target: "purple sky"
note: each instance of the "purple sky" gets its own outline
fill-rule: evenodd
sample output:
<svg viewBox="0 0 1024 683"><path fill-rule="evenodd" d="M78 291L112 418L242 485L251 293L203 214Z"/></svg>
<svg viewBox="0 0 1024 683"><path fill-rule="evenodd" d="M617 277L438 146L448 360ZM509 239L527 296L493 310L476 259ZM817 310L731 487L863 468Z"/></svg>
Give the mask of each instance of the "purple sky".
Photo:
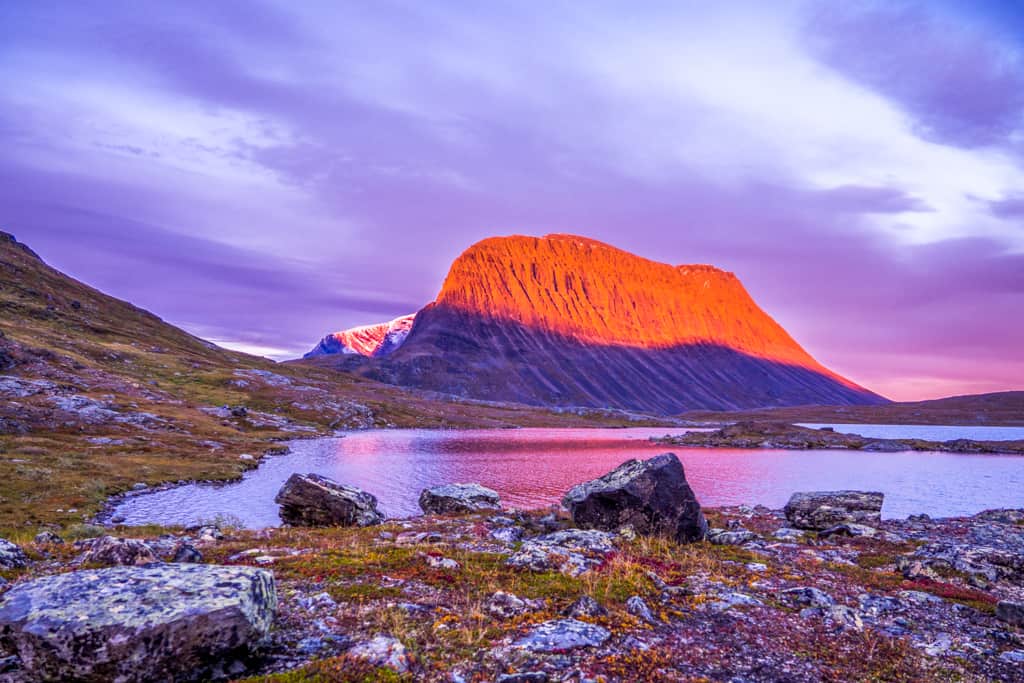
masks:
<svg viewBox="0 0 1024 683"><path fill-rule="evenodd" d="M281 358L299 355L329 331L410 313L434 297L451 261L471 242L494 234L574 232L665 262L711 263L736 272L757 300L825 365L898 400L1024 387L1024 12L997 3L885 2L616 3L312 2L13 2L0 4L0 228L15 233L56 267L210 339Z"/></svg>

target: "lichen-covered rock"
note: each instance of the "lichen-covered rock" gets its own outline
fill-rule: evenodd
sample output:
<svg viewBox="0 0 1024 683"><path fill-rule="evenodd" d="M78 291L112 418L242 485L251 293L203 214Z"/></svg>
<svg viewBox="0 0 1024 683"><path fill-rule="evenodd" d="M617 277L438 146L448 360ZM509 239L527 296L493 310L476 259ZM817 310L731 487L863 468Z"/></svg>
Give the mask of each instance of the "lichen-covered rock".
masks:
<svg viewBox="0 0 1024 683"><path fill-rule="evenodd" d="M690 542L703 539L707 531L707 523L696 498L686 480L682 464L674 454L666 453L644 461L630 460L600 478L574 486L564 497L563 503L569 510L576 525L585 528L612 531L627 527L642 535L667 534L679 542Z"/></svg>
<svg viewBox="0 0 1024 683"><path fill-rule="evenodd" d="M574 619L570 618L540 623L513 644L513 647L524 649L535 652L546 652L561 651L584 647L593 647L601 645L610 638L610 632L603 627Z"/></svg>
<svg viewBox="0 0 1024 683"><path fill-rule="evenodd" d="M784 508L785 515L790 524L798 528L816 530L823 530L842 524L853 523L871 526L879 524L884 495L879 492L847 491L835 491L831 492L802 492L794 493Z"/></svg>
<svg viewBox="0 0 1024 683"><path fill-rule="evenodd" d="M45 681L115 681L122 683L203 677L212 668L245 657L266 642L277 602L273 575L256 568L175 564L156 564L143 567L118 567L96 570L84 570L44 577L14 586L0 601L0 647L17 654L28 678Z"/></svg>
<svg viewBox="0 0 1024 683"><path fill-rule="evenodd" d="M358 643L351 648L347 654L352 657L364 660L375 666L389 668L398 673L406 673L409 668L409 662L405 647L400 641L393 637L378 635L370 640Z"/></svg>
<svg viewBox="0 0 1024 683"><path fill-rule="evenodd" d="M490 489L474 483L454 483L423 490L419 498L419 506L427 514L470 513L484 510L501 510L501 505L498 493Z"/></svg>
<svg viewBox="0 0 1024 683"><path fill-rule="evenodd" d="M296 526L367 526L381 523L385 518L377 509L377 500L373 495L355 487L340 484L328 478L314 474L292 474L274 499L281 507L279 514L283 522Z"/></svg>
<svg viewBox="0 0 1024 683"><path fill-rule="evenodd" d="M114 565L143 565L159 561L152 548L144 542L136 539L129 539L103 536L87 542L87 549L80 559L80 563L85 564Z"/></svg>
<svg viewBox="0 0 1024 683"><path fill-rule="evenodd" d="M5 569L13 569L22 568L28 565L29 559L21 548L15 544L5 539L0 538L0 568Z"/></svg>
<svg viewBox="0 0 1024 683"><path fill-rule="evenodd" d="M567 608L562 612L566 616L574 618L594 618L607 616L608 611L603 607L593 598L587 595L582 595Z"/></svg>
<svg viewBox="0 0 1024 683"><path fill-rule="evenodd" d="M733 530L729 530L718 528L713 528L708 530L707 535L707 540L711 543L717 545L741 545L758 539L757 535L750 531L742 528Z"/></svg>
<svg viewBox="0 0 1024 683"><path fill-rule="evenodd" d="M538 572L557 571L572 576L578 576L601 565L609 554L614 550L613 537L610 533L596 530L569 529L527 539L514 554L509 557L506 563L511 566Z"/></svg>

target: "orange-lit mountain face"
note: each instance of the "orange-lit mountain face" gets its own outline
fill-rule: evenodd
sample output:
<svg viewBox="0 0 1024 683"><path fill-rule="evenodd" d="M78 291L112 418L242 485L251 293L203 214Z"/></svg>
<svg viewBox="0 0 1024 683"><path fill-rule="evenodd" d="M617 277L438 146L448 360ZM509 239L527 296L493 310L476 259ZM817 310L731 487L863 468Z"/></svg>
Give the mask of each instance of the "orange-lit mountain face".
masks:
<svg viewBox="0 0 1024 683"><path fill-rule="evenodd" d="M884 399L829 371L802 349L779 324L758 307L734 275L707 265L673 266L645 259L590 239L568 235L551 235L540 238L520 236L491 238L471 246L453 264L436 301L419 312L405 342L385 358L370 362L344 361L344 365L377 379L478 398L546 405L614 407L670 414L696 408L734 408L783 405L884 403Z"/></svg>

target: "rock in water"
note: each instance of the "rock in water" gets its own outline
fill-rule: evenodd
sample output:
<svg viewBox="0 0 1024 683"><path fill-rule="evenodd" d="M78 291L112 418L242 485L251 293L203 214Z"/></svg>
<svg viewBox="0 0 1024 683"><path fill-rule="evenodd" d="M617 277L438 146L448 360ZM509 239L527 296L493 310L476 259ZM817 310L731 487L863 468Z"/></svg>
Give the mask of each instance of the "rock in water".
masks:
<svg viewBox="0 0 1024 683"><path fill-rule="evenodd" d="M296 474L292 475L278 493L275 499L281 506L279 515L284 522L297 526L367 526L381 523L385 516L377 510L377 500L373 495L354 487L340 484L329 479L315 474Z"/></svg>
<svg viewBox="0 0 1024 683"><path fill-rule="evenodd" d="M794 493L784 508L785 516L793 526L805 529L824 530L837 525L853 523L871 526L879 524L884 495L879 492L844 491L832 492L802 492Z"/></svg>
<svg viewBox="0 0 1024 683"><path fill-rule="evenodd" d="M637 533L645 535L666 534L681 542L690 542L703 539L707 532L707 524L695 495L687 483L682 465L674 453L666 453L645 461L629 460L602 477L573 487L563 499L563 503L569 510L575 524L581 527L613 531L629 526Z"/></svg>
<svg viewBox="0 0 1024 683"><path fill-rule="evenodd" d="M499 495L493 490L474 483L461 484L457 483L445 485L423 490L419 498L419 504L425 513L430 514L463 513L470 513L482 510L501 510Z"/></svg>
<svg viewBox="0 0 1024 683"><path fill-rule="evenodd" d="M181 564L156 564L143 567L117 567L98 570L84 570L39 578L13 587L0 601L0 647L17 654L32 680L55 681L117 681L121 683L196 678L247 656L266 642L277 602L274 580L271 573L256 568Z"/></svg>

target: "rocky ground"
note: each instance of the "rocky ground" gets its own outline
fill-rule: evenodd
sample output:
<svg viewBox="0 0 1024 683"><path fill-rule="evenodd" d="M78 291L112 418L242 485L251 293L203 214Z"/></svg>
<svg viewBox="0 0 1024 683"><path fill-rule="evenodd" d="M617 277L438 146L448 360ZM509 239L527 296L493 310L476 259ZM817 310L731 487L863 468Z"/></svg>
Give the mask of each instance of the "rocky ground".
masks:
<svg viewBox="0 0 1024 683"><path fill-rule="evenodd" d="M979 441L967 439L959 439L941 442L918 439L892 439L870 438L852 434L837 432L829 428L813 429L780 422L745 421L727 425L715 431L690 432L675 436L652 439L661 444L693 447L749 449L758 448L805 450L810 449L847 449L882 452L919 451L929 451L963 453L985 453L1024 454L1024 441Z"/></svg>
<svg viewBox="0 0 1024 683"><path fill-rule="evenodd" d="M116 536L135 536L137 541L43 538L24 544L25 567L6 569L7 590L40 576L115 563L142 564L159 559L266 569L276 577L278 609L267 647L249 665L248 681L424 680L429 681L950 681L1024 681L1024 634L1020 604L1024 599L1024 511L992 511L971 518L886 520L869 525L852 523L819 532L795 530L783 511L740 507L706 511L712 540L681 545L665 538L574 530L564 512L485 511L459 515L432 515L360 528L270 529L112 530ZM5 680L22 680L17 657L3 660Z"/></svg>

